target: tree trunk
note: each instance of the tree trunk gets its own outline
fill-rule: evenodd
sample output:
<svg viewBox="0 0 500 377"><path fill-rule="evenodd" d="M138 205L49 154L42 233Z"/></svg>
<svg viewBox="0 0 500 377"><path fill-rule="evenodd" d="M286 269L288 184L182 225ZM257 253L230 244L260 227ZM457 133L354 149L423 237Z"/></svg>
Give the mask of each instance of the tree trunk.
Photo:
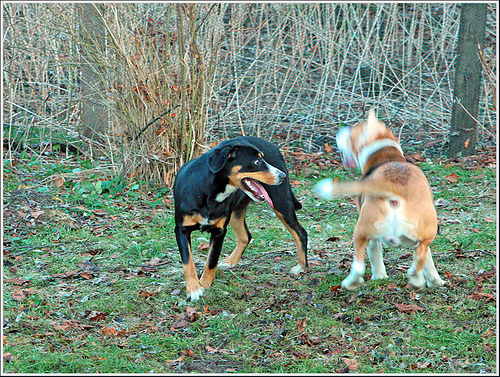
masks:
<svg viewBox="0 0 500 377"><path fill-rule="evenodd" d="M81 109L81 119L80 134L86 145L90 154L96 157L101 156L106 144L104 136L108 130L108 118L106 108L104 92L105 92L104 83L103 79L106 77L102 63L102 59L106 57L106 39L105 28L99 13L103 14L105 8L103 4L87 3L76 4L78 8L80 44L81 90L82 94Z"/></svg>
<svg viewBox="0 0 500 377"><path fill-rule="evenodd" d="M478 44L483 47L485 38L487 3L464 3L461 10L459 34L458 38L457 59L455 69L454 93L448 154L449 157L459 157L474 154L477 136L477 123L480 91L481 87L481 67Z"/></svg>

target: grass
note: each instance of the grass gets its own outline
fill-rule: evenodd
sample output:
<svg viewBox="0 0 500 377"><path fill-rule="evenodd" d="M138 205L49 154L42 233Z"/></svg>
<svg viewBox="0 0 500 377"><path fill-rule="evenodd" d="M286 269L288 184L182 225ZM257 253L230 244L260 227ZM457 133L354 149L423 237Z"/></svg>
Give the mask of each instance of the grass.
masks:
<svg viewBox="0 0 500 377"><path fill-rule="evenodd" d="M312 163L305 167L291 160L294 189L304 208L297 215L309 234L310 273L296 277L287 273L296 263L295 242L267 206L250 205L247 220L254 239L236 269L218 270L212 287L198 303L185 301L184 279L173 232L173 207L169 190L154 190L145 183L119 185L119 181L81 160L50 157L36 159L25 156L12 163L4 161L4 288L3 292L4 352L14 359L3 363L5 373L172 373L176 372L305 373L357 372L364 373L494 373L496 369L496 177L494 167L471 168L467 162L429 161L420 164L434 190L441 230L431 248L438 271L448 284L443 288L413 292L407 288L405 274L410 262L409 250L391 250L384 253L389 278L382 281L369 281L370 269L367 265L367 283L354 293L337 289L349 270L352 252L352 232L358 217L351 197L319 202L311 193L315 183L326 176L346 180L355 178L358 173L340 168L323 169ZM195 233L193 239L194 259L200 272L206 257L206 250L196 248L207 239L207 234ZM229 254L236 243L233 229L229 229L222 254ZM58 189L51 178L64 174L65 184ZM458 176L458 182L449 182L452 172Z"/></svg>

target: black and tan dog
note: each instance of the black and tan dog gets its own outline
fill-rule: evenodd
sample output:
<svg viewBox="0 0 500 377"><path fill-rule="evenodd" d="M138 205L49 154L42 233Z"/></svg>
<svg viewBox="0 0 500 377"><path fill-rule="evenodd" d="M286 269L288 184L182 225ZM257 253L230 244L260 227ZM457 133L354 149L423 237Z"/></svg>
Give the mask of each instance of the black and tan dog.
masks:
<svg viewBox="0 0 500 377"><path fill-rule="evenodd" d="M186 282L187 297L193 301L199 299L205 290L212 285L227 227L230 223L236 232L237 244L232 254L221 263L221 267L232 267L236 265L251 239L251 235L245 221L246 210L250 201L267 202L294 238L298 251L299 264L289 272L296 274L307 271L307 232L298 222L295 211L302 207L291 190L285 162L277 147L271 143L259 138L250 136L231 139L223 142L199 157L183 165L177 174L174 185L175 217L175 233L183 265ZM199 281L192 256L190 236L195 229L210 232L210 242L207 261Z"/></svg>
<svg viewBox="0 0 500 377"><path fill-rule="evenodd" d="M372 268L372 279L386 278L387 276L382 254L382 244L388 247L399 247L406 246L415 248L412 264L407 272L410 286L416 289L441 286L445 284L438 273L433 262L429 246L434 239L437 231L437 216L433 201L432 191L425 176L418 167L406 161L399 144L390 130L377 118L371 109L367 121L350 128L342 128L337 135L337 144L342 153L342 158L346 166L362 168L363 176L358 182L334 184L330 179L319 184L318 191L323 197L346 194L356 194L359 217L354 233L355 255L349 276L342 281L342 287L349 290L354 290L364 282L363 276L365 271L364 254L366 249Z"/></svg>

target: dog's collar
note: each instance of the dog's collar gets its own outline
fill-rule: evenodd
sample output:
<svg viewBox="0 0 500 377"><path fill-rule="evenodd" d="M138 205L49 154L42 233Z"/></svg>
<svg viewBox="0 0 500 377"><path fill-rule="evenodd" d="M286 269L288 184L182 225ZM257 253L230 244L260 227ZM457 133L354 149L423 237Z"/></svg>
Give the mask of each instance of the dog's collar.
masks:
<svg viewBox="0 0 500 377"><path fill-rule="evenodd" d="M357 157L357 160L359 168L362 169L370 157L375 153L381 149L387 147L393 147L398 149L404 157L403 151L400 146L396 141L389 139L380 139L364 147L359 153Z"/></svg>

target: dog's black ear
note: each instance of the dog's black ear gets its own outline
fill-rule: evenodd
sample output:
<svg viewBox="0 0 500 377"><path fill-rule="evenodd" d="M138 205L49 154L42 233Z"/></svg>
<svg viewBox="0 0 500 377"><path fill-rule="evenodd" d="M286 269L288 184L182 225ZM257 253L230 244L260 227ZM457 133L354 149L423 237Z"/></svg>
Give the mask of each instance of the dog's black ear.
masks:
<svg viewBox="0 0 500 377"><path fill-rule="evenodd" d="M237 147L233 145L225 145L227 146L219 147L214 149L209 157L209 161L208 162L209 168L212 173L216 173L220 171L225 165L227 161L230 157L234 157Z"/></svg>

